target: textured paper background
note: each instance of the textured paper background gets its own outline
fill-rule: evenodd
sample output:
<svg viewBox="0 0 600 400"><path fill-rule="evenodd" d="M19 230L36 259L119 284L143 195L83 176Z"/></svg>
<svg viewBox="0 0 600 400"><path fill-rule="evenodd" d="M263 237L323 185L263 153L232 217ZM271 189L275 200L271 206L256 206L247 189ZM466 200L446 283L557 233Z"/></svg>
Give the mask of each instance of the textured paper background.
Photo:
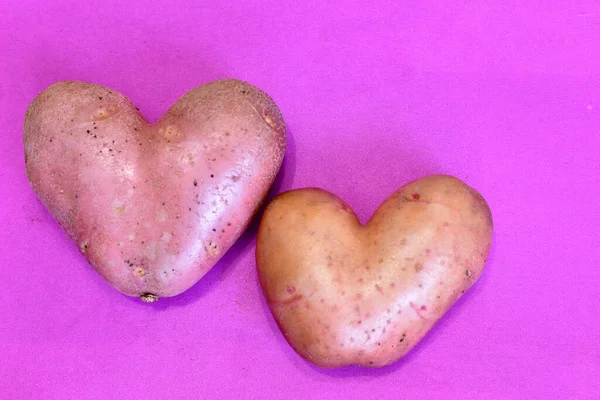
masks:
<svg viewBox="0 0 600 400"><path fill-rule="evenodd" d="M186 398L273 399L427 398L446 399L600 399L599 260L600 188L600 3L596 2L511 2L348 1L325 5L322 1L153 2L4 0L0 9L0 399L182 399ZM224 76L244 79L267 91L278 102L289 127L289 151L273 192L306 186L319 186L335 192L352 205L364 222L387 195L409 180L431 173L454 174L479 190L489 202L495 219L495 242L484 276L405 359L380 371L351 368L333 371L311 367L291 350L276 327L261 296L255 272L254 251L255 224L208 275L184 295L148 306L119 294L97 276L31 192L24 174L22 125L25 108L37 93L59 79L78 79L107 85L129 96L151 120L158 118L181 94L195 86Z"/></svg>

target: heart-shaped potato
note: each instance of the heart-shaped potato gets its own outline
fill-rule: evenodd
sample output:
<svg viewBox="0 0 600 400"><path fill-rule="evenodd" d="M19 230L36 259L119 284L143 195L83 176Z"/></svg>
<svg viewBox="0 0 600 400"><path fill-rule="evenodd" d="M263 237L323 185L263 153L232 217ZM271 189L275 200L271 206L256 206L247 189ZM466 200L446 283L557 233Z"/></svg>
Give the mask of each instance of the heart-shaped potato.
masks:
<svg viewBox="0 0 600 400"><path fill-rule="evenodd" d="M237 80L220 80L195 88L178 100L158 122L150 124L124 95L105 87L81 82L69 81L56 83L38 95L27 110L24 126L24 139L27 176L34 190L50 212L74 241L97 272L122 293L149 301L182 293L202 277L240 236L263 201L281 165L285 149L285 125L279 110L270 97L255 87Z"/></svg>
<svg viewBox="0 0 600 400"><path fill-rule="evenodd" d="M363 226L347 204L334 195L320 189L298 189L280 194L268 206L262 219L258 234L256 256L260 282L269 307L284 336L295 351L307 360L321 367L339 367L349 365L379 367L395 362L413 348L454 303L480 277L490 248L492 237L492 217L487 204L480 194L456 178L443 175L434 175L411 182L395 192L382 204L367 224Z"/></svg>

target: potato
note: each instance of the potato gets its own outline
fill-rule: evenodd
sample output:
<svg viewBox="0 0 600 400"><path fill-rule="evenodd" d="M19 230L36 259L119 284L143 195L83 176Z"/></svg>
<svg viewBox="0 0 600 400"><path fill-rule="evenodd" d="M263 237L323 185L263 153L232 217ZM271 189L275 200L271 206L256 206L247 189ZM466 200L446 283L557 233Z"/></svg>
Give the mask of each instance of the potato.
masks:
<svg viewBox="0 0 600 400"><path fill-rule="evenodd" d="M474 190L456 178L443 175L434 175L411 182L393 193L379 208L368 223L363 227L349 206L334 195L320 189L310 188L289 191L279 195L268 205L261 222L257 240L256 257L260 283L270 310L288 342L298 354L315 365L323 367L339 367L349 365L380 367L394 362L410 351L466 290L476 282L482 273L492 240L492 217L486 201Z"/></svg>
<svg viewBox="0 0 600 400"><path fill-rule="evenodd" d="M179 294L192 286L209 270L240 236L263 201L281 165L286 145L284 121L276 105L268 95L247 83L235 80L221 80L195 88L178 100L158 122L150 124L127 98L114 90L93 84L71 81L55 83L37 96L27 110L24 125L24 139L27 176L35 192L78 247L95 270L120 292L149 301Z"/></svg>

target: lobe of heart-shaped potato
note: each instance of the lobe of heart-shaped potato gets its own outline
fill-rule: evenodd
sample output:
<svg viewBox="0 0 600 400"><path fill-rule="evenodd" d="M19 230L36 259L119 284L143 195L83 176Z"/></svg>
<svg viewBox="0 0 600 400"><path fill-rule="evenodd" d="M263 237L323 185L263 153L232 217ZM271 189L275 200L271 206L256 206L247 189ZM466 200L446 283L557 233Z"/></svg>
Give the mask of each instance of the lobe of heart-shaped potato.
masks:
<svg viewBox="0 0 600 400"><path fill-rule="evenodd" d="M158 122L150 124L127 98L114 90L93 84L70 81L56 83L38 95L27 110L24 126L24 139L27 176L35 192L99 274L122 293L149 301L183 292L199 280L240 236L264 199L281 165L286 145L284 121L276 105L268 95L247 83L235 80L221 80L195 88L178 100Z"/></svg>
<svg viewBox="0 0 600 400"><path fill-rule="evenodd" d="M309 188L290 191L279 195L268 205L261 222L257 239L256 258L261 286L273 316L288 342L297 353L313 364L324 367L355 365L378 367L393 363L412 349L437 321L480 277L491 245L492 235L492 218L487 203L477 192L456 178L443 175L434 175L411 182L392 194L379 208L367 224L363 227L348 205L334 195L320 189Z"/></svg>

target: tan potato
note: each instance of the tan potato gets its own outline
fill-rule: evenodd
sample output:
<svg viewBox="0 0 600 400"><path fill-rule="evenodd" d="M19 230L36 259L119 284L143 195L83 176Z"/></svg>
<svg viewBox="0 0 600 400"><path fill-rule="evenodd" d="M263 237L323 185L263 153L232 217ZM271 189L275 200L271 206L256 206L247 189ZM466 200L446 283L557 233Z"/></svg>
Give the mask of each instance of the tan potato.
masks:
<svg viewBox="0 0 600 400"><path fill-rule="evenodd" d="M150 124L124 95L105 87L81 82L58 82L42 92L27 109L24 127L24 138L27 175L35 192L74 241L97 272L122 293L149 301L182 293L198 281L221 257L240 236L264 199L281 165L286 145L284 121L277 107L268 95L247 83L235 80L221 80L195 88L180 98L158 122Z"/></svg>
<svg viewBox="0 0 600 400"><path fill-rule="evenodd" d="M306 360L323 367L338 367L355 364L370 367L380 367L395 362L417 344L436 322L481 275L492 241L492 217L486 201L474 190L456 178L436 174L411 182L394 193L384 202L366 225L362 226L349 206L334 195L319 189L303 189L290 191L277 196L267 208L261 222L257 242L256 257L261 286L272 313L289 344Z"/></svg>

